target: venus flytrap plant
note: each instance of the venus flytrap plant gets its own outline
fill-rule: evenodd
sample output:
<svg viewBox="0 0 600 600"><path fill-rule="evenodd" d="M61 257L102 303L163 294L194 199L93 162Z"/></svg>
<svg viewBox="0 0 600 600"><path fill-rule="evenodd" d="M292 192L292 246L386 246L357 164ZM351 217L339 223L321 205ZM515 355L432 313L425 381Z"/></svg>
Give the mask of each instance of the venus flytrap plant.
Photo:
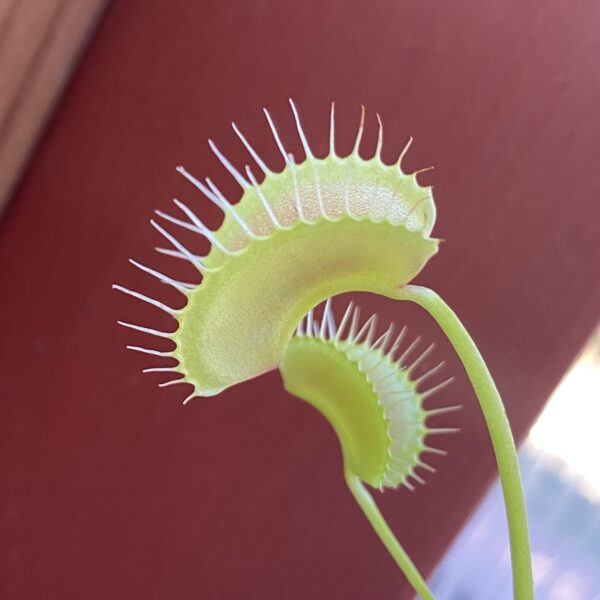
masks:
<svg viewBox="0 0 600 600"><path fill-rule="evenodd" d="M321 323L316 322L312 310L299 325L283 356L280 367L285 388L291 393L309 402L327 418L338 436L343 454L345 478L350 490L378 535L417 593L424 599L433 598L423 578L388 526L363 482L379 490L404 486L413 492L415 483L425 484L425 480L416 471L417 467L430 472L436 470L422 458L425 453L442 454L446 452L426 444L426 436L457 431L452 428L431 427L425 422L428 417L451 412L461 407L451 406L426 410L424 401L448 385L452 377L424 391L422 385L441 369L442 362L417 378L413 375L418 366L432 352L433 344L415 356L420 337L401 349L406 333L405 327L393 336L393 324L379 337L375 338L376 318L374 314L360 326L358 309L350 302L337 328L329 298L324 307Z"/></svg>
<svg viewBox="0 0 600 600"><path fill-rule="evenodd" d="M300 349L311 336L293 335L299 321L316 305L338 294L353 291L365 291L419 304L433 316L450 340L463 363L481 405L496 456L505 499L510 536L515 599L532 599L532 581L526 514L514 443L500 397L479 351L454 313L435 292L408 284L438 250L438 241L430 235L435 222L435 206L430 187L422 187L417 180L418 171L409 174L402 171L402 161L411 143L407 143L395 165L385 165L381 159L383 130L380 117L376 154L367 161L358 155L365 124L363 108L353 152L342 159L335 150L335 113L331 108L329 155L323 158L315 157L302 128L296 106L289 101L306 158L298 163L285 147L268 112L264 113L285 166L279 172L273 171L234 124L233 129L262 173L259 178L248 165L242 172L232 165L211 140L210 148L242 189L242 198L234 206L210 179L201 181L180 166L177 170L198 190L223 211L224 219L217 231L210 230L190 207L175 198L178 216L156 211L162 220L197 234L210 242L210 251L203 257L193 252L158 222L151 223L173 247L158 251L189 262L202 277L200 284L179 281L132 260L133 265L181 292L188 302L178 311L158 301L118 285L114 287L174 316L178 326L173 334L134 324L119 322L124 326L175 342L175 350L163 351L132 345L133 350L177 360L177 365L146 369L180 376L159 385L191 384L192 389L185 402L197 396L209 396L280 366L288 389L310 400L306 390L291 373L301 366L293 357L308 359ZM428 598L424 583L389 531L364 487L385 482L361 476L346 460L346 480L357 501L417 591ZM339 372L333 369L320 379L342 382L345 367ZM391 379L410 376L396 374L383 356L380 367L389 366ZM367 343L365 359L380 352ZM323 394L319 400L322 413L328 401ZM361 461L375 460L368 449ZM325 335L320 341L329 348L332 340ZM409 473L399 469L407 476L401 481L407 486ZM355 402L351 389L347 402ZM305 332L312 331L307 319ZM389 472L386 480L395 481ZM353 362L359 358L351 352Z"/></svg>

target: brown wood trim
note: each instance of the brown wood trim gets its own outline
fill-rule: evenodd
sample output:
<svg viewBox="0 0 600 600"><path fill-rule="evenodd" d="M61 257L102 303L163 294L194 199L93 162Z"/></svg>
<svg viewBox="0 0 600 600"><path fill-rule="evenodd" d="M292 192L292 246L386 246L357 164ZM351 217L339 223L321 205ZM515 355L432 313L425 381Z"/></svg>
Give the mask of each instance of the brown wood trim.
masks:
<svg viewBox="0 0 600 600"><path fill-rule="evenodd" d="M0 210L2 209L21 173L45 123L78 58L80 52L108 0L3 0L0 4Z"/></svg>

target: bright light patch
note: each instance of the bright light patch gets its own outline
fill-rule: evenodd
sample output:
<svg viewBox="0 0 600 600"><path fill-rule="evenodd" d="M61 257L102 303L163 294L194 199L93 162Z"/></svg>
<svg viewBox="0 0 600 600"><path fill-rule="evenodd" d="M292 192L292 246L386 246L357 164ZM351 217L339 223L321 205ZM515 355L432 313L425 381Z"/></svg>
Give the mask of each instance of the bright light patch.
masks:
<svg viewBox="0 0 600 600"><path fill-rule="evenodd" d="M569 371L554 392L540 417L531 430L527 441L537 450L543 453L547 459L555 463L555 468L560 471L563 478L572 481L578 489L591 500L600 502L600 468L598 464L600 453L600 330L599 330Z"/></svg>

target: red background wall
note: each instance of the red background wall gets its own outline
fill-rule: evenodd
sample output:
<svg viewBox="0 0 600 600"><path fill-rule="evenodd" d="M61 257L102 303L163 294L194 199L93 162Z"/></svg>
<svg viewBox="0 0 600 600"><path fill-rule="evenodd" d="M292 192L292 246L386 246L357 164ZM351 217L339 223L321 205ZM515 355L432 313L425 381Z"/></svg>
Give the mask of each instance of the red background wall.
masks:
<svg viewBox="0 0 600 600"><path fill-rule="evenodd" d="M182 408L180 389L157 390L159 378L138 373L148 361L123 349L126 343L146 340L116 327L116 318L167 326L156 313L109 290L116 280L169 300L168 293L126 264L130 256L173 272L182 268L151 252L159 239L147 222L154 208L166 208L172 195L187 199L215 226L219 216L174 173L180 162L198 174L211 175L235 196L236 190L210 153L204 139L214 137L238 165L248 161L228 125L234 118L269 161L280 161L259 109L269 106L292 150L301 155L285 99L296 98L317 154L326 152L328 102L338 102L340 148L350 150L360 102L371 110L365 148L375 148L375 110L386 122L384 159L394 160L409 134L417 139L406 166L436 165L423 179L433 183L440 216L434 232L448 241L418 280L438 290L454 307L478 341L503 394L516 435L521 438L599 317L600 281L598 133L600 7L594 2L385 2L213 2L121 0L110 7L14 199L0 223L1 489L0 583L2 598L409 598L404 582L344 488L337 444L327 424L308 407L285 394L275 373ZM451 456L431 461L441 470L414 494L403 490L378 498L401 540L425 572L433 567L495 473L480 413L459 364L443 340L434 358L447 358L458 383L438 398L438 405L460 399L466 406L459 418L463 433L442 443ZM440 338L435 327L414 309L366 296L363 303L390 318L406 318L428 337Z"/></svg>

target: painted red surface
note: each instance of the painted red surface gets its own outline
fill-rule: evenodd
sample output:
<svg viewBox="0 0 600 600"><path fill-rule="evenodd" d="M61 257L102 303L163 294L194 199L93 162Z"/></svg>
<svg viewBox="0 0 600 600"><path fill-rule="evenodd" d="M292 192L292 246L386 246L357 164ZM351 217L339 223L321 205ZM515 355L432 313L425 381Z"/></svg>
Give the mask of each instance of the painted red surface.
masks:
<svg viewBox="0 0 600 600"><path fill-rule="evenodd" d="M434 232L448 241L418 280L438 290L458 312L480 345L503 394L517 437L522 437L597 320L600 309L600 173L598 155L600 70L599 7L593 2L444 2L214 2L121 0L108 11L0 227L1 473L0 596L11 599L200 598L408 598L406 585L344 488L337 444L327 424L307 406L284 393L275 373L182 408L183 390L157 390L158 377L139 374L150 361L124 350L125 343L146 340L116 327L117 318L169 327L167 319L109 289L116 280L170 301L169 293L126 264L130 256L174 272L181 268L151 251L160 239L147 223L154 208L166 208L173 194L186 199L214 225L219 217L173 170L180 162L199 175L211 175L235 197L236 189L210 154L204 139L214 137L237 165L248 161L228 125L233 117L269 161L280 161L259 110L269 106L293 152L301 155L286 102L289 95L297 100L317 155L326 151L328 102L338 102L340 148L350 150L361 102L371 110L364 152L375 147L375 110L386 122L384 158L394 160L409 134L417 138L406 166L436 166L425 178L434 185L440 215ZM400 539L425 572L433 567L495 473L493 459L479 411L459 364L442 340L435 358L446 358L459 381L436 400L439 405L458 400L466 405L460 417L463 433L442 443L451 455L433 461L439 470L419 492L389 492L379 499ZM363 303L390 318L408 319L429 338L441 336L419 311L367 296Z"/></svg>

